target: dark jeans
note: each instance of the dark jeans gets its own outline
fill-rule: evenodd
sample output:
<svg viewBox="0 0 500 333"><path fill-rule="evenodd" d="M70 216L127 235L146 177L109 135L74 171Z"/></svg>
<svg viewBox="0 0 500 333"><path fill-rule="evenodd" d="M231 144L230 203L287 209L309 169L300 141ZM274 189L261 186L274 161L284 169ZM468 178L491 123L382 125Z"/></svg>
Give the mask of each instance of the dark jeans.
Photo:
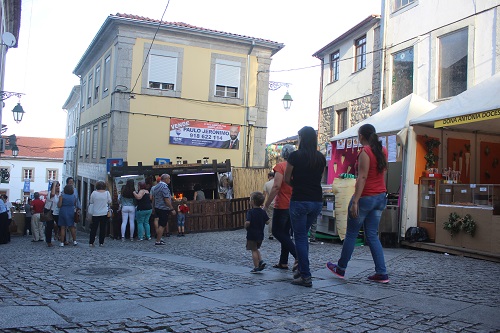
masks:
<svg viewBox="0 0 500 333"><path fill-rule="evenodd" d="M10 242L10 236L9 225L8 216L7 212L4 212L0 214L0 244L6 244Z"/></svg>
<svg viewBox="0 0 500 333"><path fill-rule="evenodd" d="M23 235L27 235L29 230L29 234L31 234L31 216L27 217L26 215L25 220L25 224L24 228Z"/></svg>
<svg viewBox="0 0 500 333"><path fill-rule="evenodd" d="M284 265L288 265L288 258L290 253L296 259L296 252L295 245L291 238L291 225L289 211L288 209L282 209L274 208L273 218L272 225L272 233L275 238L281 243L281 253L280 257L279 264Z"/></svg>
<svg viewBox="0 0 500 333"><path fill-rule="evenodd" d="M309 259L308 252L309 254L308 232L311 226L316 220L322 209L322 202L296 201L290 201L290 209L289 209L292 227L293 228L297 254L299 264L298 268L303 278L306 278L311 276L309 265Z"/></svg>
<svg viewBox="0 0 500 333"><path fill-rule="evenodd" d="M45 222L45 235L46 243L51 243L52 239L52 235L54 227L54 220L49 221ZM44 208L44 214L47 214L50 210Z"/></svg>
<svg viewBox="0 0 500 333"><path fill-rule="evenodd" d="M104 244L105 236L106 236L107 222L109 218L105 215L101 216L92 216L92 220L89 244L93 244L95 241L96 236L97 232L97 228L99 227L99 244Z"/></svg>

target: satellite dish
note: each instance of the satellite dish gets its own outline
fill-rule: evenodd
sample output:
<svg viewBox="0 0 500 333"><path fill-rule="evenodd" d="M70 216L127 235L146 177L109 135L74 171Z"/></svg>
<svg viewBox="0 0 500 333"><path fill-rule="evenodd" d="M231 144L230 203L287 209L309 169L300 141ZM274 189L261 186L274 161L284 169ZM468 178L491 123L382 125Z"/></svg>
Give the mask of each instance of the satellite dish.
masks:
<svg viewBox="0 0 500 333"><path fill-rule="evenodd" d="M2 34L2 43L8 47L11 47L15 45L16 43L16 39L13 34L9 32L6 32Z"/></svg>

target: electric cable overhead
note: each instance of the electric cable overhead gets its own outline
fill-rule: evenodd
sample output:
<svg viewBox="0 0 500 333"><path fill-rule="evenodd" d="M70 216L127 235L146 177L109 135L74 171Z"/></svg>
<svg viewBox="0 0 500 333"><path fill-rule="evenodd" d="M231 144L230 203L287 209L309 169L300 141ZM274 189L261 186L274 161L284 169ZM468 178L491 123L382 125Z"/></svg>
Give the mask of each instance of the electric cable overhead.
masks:
<svg viewBox="0 0 500 333"><path fill-rule="evenodd" d="M146 63L148 59L152 46L153 45L158 32L163 22L163 18L169 5L170 1L171 0L168 0L165 8L154 35L152 41L150 45L146 56L140 72L137 77L133 87L132 87L131 91L135 91L134 90L143 71Z"/></svg>

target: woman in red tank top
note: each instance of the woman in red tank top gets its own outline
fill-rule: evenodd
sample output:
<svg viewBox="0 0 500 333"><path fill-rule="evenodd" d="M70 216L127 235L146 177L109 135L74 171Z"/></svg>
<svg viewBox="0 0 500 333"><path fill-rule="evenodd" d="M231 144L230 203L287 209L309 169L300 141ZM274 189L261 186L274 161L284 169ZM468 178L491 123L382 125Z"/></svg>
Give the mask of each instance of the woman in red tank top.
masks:
<svg viewBox="0 0 500 333"><path fill-rule="evenodd" d="M373 125L369 124L365 124L359 128L358 134L360 143L363 145L363 149L358 156L358 177L355 186L355 191L349 205L349 210L346 235L343 245L341 256L337 264L327 262L327 267L338 277L343 278L349 261L354 250L355 242L362 225L364 227L364 231L375 265L375 274L368 277L370 281L385 283L390 282L387 274L382 246L378 237L378 229L382 213L386 206L386 190L385 179L387 168L387 151L382 145L380 141Z"/></svg>

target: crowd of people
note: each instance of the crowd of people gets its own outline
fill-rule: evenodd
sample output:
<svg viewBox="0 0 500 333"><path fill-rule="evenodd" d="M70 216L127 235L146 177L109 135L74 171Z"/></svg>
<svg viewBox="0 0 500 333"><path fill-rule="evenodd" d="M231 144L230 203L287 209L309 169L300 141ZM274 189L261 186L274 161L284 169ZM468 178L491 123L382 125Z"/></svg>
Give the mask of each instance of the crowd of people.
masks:
<svg viewBox="0 0 500 333"><path fill-rule="evenodd" d="M269 225L269 239L277 239L281 246L279 259L273 268L289 270L288 260L290 255L294 258L292 284L312 288L312 279L309 263L309 233L315 233L311 228L316 221L323 207L322 175L326 165L325 157L317 149L317 136L313 127L305 126L298 133L298 150L292 145L284 145L281 152L282 162L277 164L269 174L263 192L253 192L250 196L250 205L244 226L246 230L246 249L251 251L253 263L252 273L259 273L267 267L260 252L264 236L265 225ZM382 247L377 234L382 212L386 205L385 174L387 170L387 150L382 145L373 126L367 124L360 127L358 133L359 141L363 146L356 162L357 176L354 194L350 201L346 236L338 263L327 262L327 268L339 278L344 278L348 263L354 250L355 241L362 226L375 264L375 274L368 277L371 282L389 283ZM175 206L169 186L170 174L162 174L155 186L150 183L139 182L136 189L132 178L120 190L118 211L121 215L121 240L125 242L127 227L132 242L137 222L137 241L152 240L150 220L154 220L155 246L166 245L163 236L169 237L168 223L171 216L177 216L177 237L184 237L186 218L190 212L186 197ZM72 177L68 177L62 193L58 180L52 183L48 196L42 201L38 192L25 204L26 220L25 232L33 235L32 243L45 241L48 247L53 247L52 240L59 240L59 246L63 247L71 244L67 238L68 232L71 236L72 245L77 246L75 223L79 220L81 205ZM104 181L98 181L90 197L87 212L91 218L89 244L93 248L99 228L99 246L104 246L109 222L113 214L111 209L112 199ZM9 226L12 220L13 207L4 194L0 201L0 245L10 242ZM205 196L200 184L195 184L194 189L194 200L204 200Z"/></svg>

